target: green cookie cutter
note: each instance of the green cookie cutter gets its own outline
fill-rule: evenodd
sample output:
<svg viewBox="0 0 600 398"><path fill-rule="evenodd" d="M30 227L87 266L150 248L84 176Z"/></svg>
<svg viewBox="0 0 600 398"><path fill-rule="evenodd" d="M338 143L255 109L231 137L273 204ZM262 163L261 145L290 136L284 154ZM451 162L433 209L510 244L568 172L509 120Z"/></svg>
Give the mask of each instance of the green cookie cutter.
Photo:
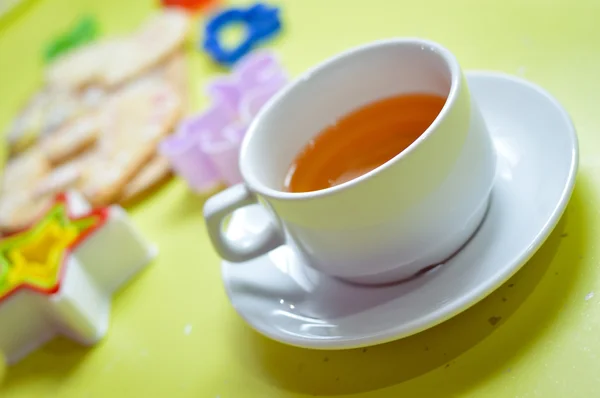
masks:
<svg viewBox="0 0 600 398"><path fill-rule="evenodd" d="M48 44L44 53L44 60L47 64L56 58L56 57L84 44L91 42L98 36L98 25L96 19L90 16L85 16L69 31L61 35Z"/></svg>

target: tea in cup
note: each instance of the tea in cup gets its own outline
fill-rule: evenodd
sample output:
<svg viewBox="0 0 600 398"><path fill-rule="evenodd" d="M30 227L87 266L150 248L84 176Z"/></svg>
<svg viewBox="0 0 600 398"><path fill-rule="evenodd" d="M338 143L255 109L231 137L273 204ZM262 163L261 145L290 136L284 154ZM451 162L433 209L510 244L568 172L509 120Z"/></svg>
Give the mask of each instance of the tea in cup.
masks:
<svg viewBox="0 0 600 398"><path fill-rule="evenodd" d="M465 77L454 55L439 44L421 39L390 39L363 45L333 57L308 71L280 91L258 114L251 125L241 147L239 165L244 182L214 195L205 203L204 214L213 245L224 260L243 262L262 255L285 243L293 246L311 267L329 275L357 283L380 284L410 278L425 268L442 263L460 249L476 231L485 215L495 175L496 157L490 136L475 100L470 94ZM231 241L223 232L223 221L238 208L257 203L263 204L272 216L272 224L248 242Z"/></svg>

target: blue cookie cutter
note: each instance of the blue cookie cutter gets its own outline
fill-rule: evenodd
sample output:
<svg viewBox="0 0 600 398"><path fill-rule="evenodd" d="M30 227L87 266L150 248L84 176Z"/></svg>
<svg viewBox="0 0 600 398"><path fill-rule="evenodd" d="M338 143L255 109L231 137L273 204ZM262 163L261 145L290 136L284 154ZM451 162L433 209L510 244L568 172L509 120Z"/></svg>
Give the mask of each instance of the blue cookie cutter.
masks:
<svg viewBox="0 0 600 398"><path fill-rule="evenodd" d="M223 11L212 17L205 26L205 37L203 45L204 50L217 62L223 65L229 66L233 64L253 49L255 46L278 33L281 29L281 21L279 15L279 9L262 3L258 3L246 9L238 8L230 8ZM230 25L239 23L246 25L246 38L236 47L228 50L220 43L219 36L221 30Z"/></svg>

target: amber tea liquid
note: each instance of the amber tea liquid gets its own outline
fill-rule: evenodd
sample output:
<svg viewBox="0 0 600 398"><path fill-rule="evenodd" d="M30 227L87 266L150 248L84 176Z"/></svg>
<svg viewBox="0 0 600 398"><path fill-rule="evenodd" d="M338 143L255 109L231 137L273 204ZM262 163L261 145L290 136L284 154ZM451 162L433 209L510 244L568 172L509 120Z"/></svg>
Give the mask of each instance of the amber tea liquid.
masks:
<svg viewBox="0 0 600 398"><path fill-rule="evenodd" d="M335 124L324 129L303 148L291 164L284 183L284 188L290 192L304 192L320 190L340 184L365 174L390 160L412 144L431 124L439 114L447 98L428 94L408 94L391 97L371 103L344 116Z"/></svg>

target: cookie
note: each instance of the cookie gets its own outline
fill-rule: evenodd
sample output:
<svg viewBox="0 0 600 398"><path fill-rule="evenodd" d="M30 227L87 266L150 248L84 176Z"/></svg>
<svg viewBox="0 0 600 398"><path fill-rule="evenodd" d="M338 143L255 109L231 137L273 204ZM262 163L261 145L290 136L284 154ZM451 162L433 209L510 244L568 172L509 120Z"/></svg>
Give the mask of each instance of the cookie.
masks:
<svg viewBox="0 0 600 398"><path fill-rule="evenodd" d="M173 130L182 115L183 97L187 103L186 62L182 48L188 31L189 17L184 11L166 10L153 16L131 35L109 39L83 46L56 58L45 70L45 87L33 96L16 119L9 133L9 145L15 158L7 165L0 192L0 209L10 209L11 215L0 222L0 230L11 229L27 223L46 198L69 189L79 189L94 206L102 206L139 197L169 175L170 171L165 160L156 157L156 145Z"/></svg>
<svg viewBox="0 0 600 398"><path fill-rule="evenodd" d="M3 194L0 198L0 230L3 234L7 234L17 232L27 228L42 216L53 203L53 197L49 196L38 197L34 197L31 192L24 190L13 191Z"/></svg>
<svg viewBox="0 0 600 398"><path fill-rule="evenodd" d="M131 204L146 196L149 193L168 180L172 175L170 164L167 158L156 154L149 163L126 185L118 202L123 206Z"/></svg>
<svg viewBox="0 0 600 398"><path fill-rule="evenodd" d="M171 85L181 100L183 109L187 110L189 106L189 98L187 72L187 61L185 52L181 50L178 50L164 61L149 71L138 77L135 81L130 84L134 85L149 81L161 80Z"/></svg>
<svg viewBox="0 0 600 398"><path fill-rule="evenodd" d="M94 146L99 135L99 123L95 114L89 114L73 121L67 124L54 133L44 138L40 145L42 150L52 164L57 165L72 159Z"/></svg>
<svg viewBox="0 0 600 398"><path fill-rule="evenodd" d="M31 147L37 140L44 128L45 114L50 102L50 97L46 91L42 90L33 95L25 105L14 120L6 136L10 153L14 154L22 152Z"/></svg>
<svg viewBox="0 0 600 398"><path fill-rule="evenodd" d="M34 96L15 120L7 135L9 147L12 154L20 153L36 144L40 138L50 135L67 123L99 106L104 97L104 93L94 89L90 89L77 94L59 90L53 90L45 89Z"/></svg>
<svg viewBox="0 0 600 398"><path fill-rule="evenodd" d="M34 198L40 198L48 195L55 196L59 193L65 192L69 190L78 190L82 181L83 174L87 167L98 158L98 152L95 150L90 150L85 152L73 159L53 169L43 178L34 185L32 191Z"/></svg>
<svg viewBox="0 0 600 398"><path fill-rule="evenodd" d="M3 171L2 178L2 187L0 191L0 229L3 233L17 231L30 225L45 209L47 202L47 197L34 197L31 192L37 183L45 178L50 171L50 165L41 152L34 149L31 149L9 160Z"/></svg>
<svg viewBox="0 0 600 398"><path fill-rule="evenodd" d="M122 150L109 156L104 156L96 161L90 163L84 172L82 178L83 182L80 189L83 194L90 203L95 207L106 206L117 201L127 183L132 180L153 157L155 150L153 146L147 144L137 148L128 150Z"/></svg>
<svg viewBox="0 0 600 398"><path fill-rule="evenodd" d="M108 97L108 92L103 88L99 86L90 86L80 92L79 98L86 110L94 110L101 106Z"/></svg>
<svg viewBox="0 0 600 398"><path fill-rule="evenodd" d="M100 124L102 132L101 139L101 148L113 152L119 148L131 148L143 143L156 143L172 130L182 114L182 105L179 97L171 85L158 78L151 80L147 80L131 84L124 90L115 95L100 116Z"/></svg>
<svg viewBox="0 0 600 398"><path fill-rule="evenodd" d="M183 109L188 109L190 98L189 98L187 73L188 73L186 56L184 51L179 51L174 54L164 63L163 70L163 78L172 85L182 102Z"/></svg>
<svg viewBox="0 0 600 398"><path fill-rule="evenodd" d="M169 9L154 16L145 23L138 31L124 41L122 46L116 48L115 54L109 58L104 66L101 79L105 86L114 87L122 84L127 81L148 71L165 60L178 49L182 47L187 35L189 27L189 17L184 11Z"/></svg>
<svg viewBox="0 0 600 398"><path fill-rule="evenodd" d="M17 156L10 159L7 163L2 174L2 183L0 193L2 195L16 191L27 190L31 189L35 184L46 176L50 171L51 167L48 161L41 151L34 148L27 151Z"/></svg>
<svg viewBox="0 0 600 398"><path fill-rule="evenodd" d="M32 194L34 198L42 198L48 196L52 196L76 187L82 176L82 172L76 163L70 162L53 169L45 178L41 180L33 187Z"/></svg>
<svg viewBox="0 0 600 398"><path fill-rule="evenodd" d="M96 83L102 80L102 74L106 71L106 67L112 57L118 56L128 44L127 39L121 38L115 38L93 43L75 49L59 57L47 67L45 76L48 86L52 87L59 87L66 90L74 91L86 86Z"/></svg>
<svg viewBox="0 0 600 398"><path fill-rule="evenodd" d="M98 156L88 164L82 178L81 191L94 206L106 205L115 202L122 194L125 187L144 167L155 156L157 143L173 129L181 114L181 102L171 86L159 80L151 80L132 86L121 92L112 99L101 116L101 133L97 148Z"/></svg>

